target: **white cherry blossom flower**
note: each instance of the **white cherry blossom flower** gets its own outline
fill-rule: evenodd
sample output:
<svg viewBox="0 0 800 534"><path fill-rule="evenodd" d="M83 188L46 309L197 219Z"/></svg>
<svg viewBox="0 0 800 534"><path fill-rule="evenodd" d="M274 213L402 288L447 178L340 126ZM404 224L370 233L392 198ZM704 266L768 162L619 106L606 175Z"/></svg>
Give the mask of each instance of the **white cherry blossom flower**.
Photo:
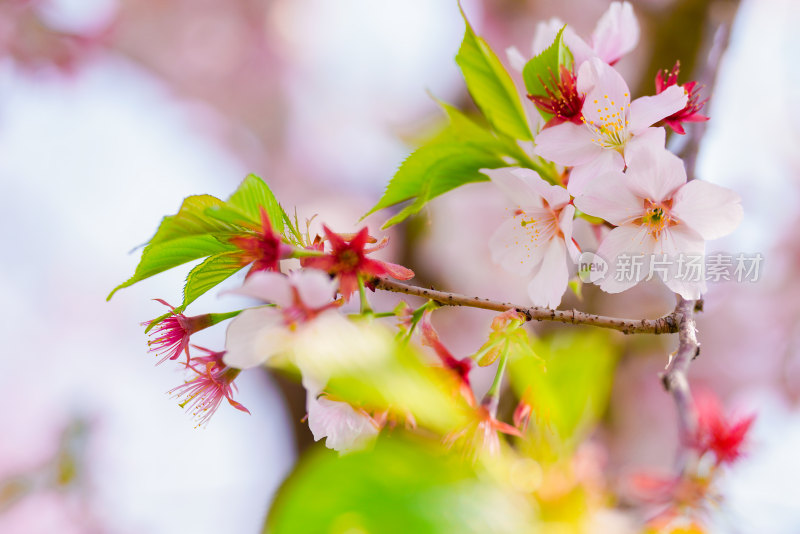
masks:
<svg viewBox="0 0 800 534"><path fill-rule="evenodd" d="M326 437L325 445L329 448L341 452L355 451L367 447L378 434L380 429L379 425L363 410L357 410L346 402L333 400L316 388L308 388L307 393L307 402L308 424L316 442Z"/></svg>
<svg viewBox="0 0 800 534"><path fill-rule="evenodd" d="M578 71L577 84L579 93L586 95L581 111L583 118L583 125L567 122L542 130L536 137L536 154L558 164L573 167L569 178L568 191L576 197L591 179L605 172L613 170L621 171L625 168L627 151L630 147L640 143L649 145L648 151L664 147L665 132L663 128L651 128L653 124L684 108L687 102L686 92L678 86L673 86L654 96L644 97L631 101L629 89L623 78L614 68L597 58L593 58L582 65Z"/></svg>
<svg viewBox="0 0 800 534"><path fill-rule="evenodd" d="M489 245L493 261L499 264L509 272L522 275L533 275L527 289L529 296L535 305L554 308L559 305L569 279L569 257L576 258L579 253L572 239L572 226L575 209L570 203L570 197L565 188L548 184L533 170L521 168L482 169L482 171L517 205L512 217L502 223L490 240Z"/></svg>
<svg viewBox="0 0 800 534"><path fill-rule="evenodd" d="M307 323L334 305L333 298L336 291L336 281L322 271L310 269L291 273L287 276L274 272L257 272L250 275L241 288L227 292L247 296L271 303L276 306L248 309L233 319L227 330L224 364L240 369L248 369L265 363L273 356L288 349L299 330Z"/></svg>
<svg viewBox="0 0 800 534"><path fill-rule="evenodd" d="M639 146L627 154L627 172L612 171L601 175L589 183L583 193L574 200L576 207L587 214L602 218L616 226L600 244L597 254L611 265L609 272L599 283L602 290L615 294L632 287L642 280L655 276L660 277L670 289L687 299L697 299L705 289L704 277L687 277L676 271L682 258L701 257L705 251L705 241L721 237L733 231L741 220L743 213L739 197L735 192L719 186L698 180L688 182L682 160L666 150L653 151ZM621 261L635 257L643 257L641 269L629 270L623 276L619 276ZM653 262L666 259L664 267L656 270Z"/></svg>

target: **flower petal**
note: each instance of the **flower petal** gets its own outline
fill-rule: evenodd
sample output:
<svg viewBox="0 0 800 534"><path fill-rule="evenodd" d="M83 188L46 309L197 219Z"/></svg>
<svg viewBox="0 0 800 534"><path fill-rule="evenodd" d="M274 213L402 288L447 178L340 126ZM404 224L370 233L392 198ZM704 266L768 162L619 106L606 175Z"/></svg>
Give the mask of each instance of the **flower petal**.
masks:
<svg viewBox="0 0 800 534"><path fill-rule="evenodd" d="M324 396L318 397L313 392L308 392L307 399L308 424L316 442L326 437L326 447L341 452L364 449L378 433L375 423L367 414L355 410L348 403L329 399Z"/></svg>
<svg viewBox="0 0 800 534"><path fill-rule="evenodd" d="M489 246L493 261L512 273L524 275L529 273L541 262L545 252L546 246L554 236L557 224L549 210L542 209L534 211L529 210L504 221L491 237L489 242Z"/></svg>
<svg viewBox="0 0 800 534"><path fill-rule="evenodd" d="M568 122L544 129L536 136L535 141L537 145L534 152L542 158L552 161L560 165L574 166L588 163L601 154L605 150L592 141L594 135L587 127Z"/></svg>
<svg viewBox="0 0 800 534"><path fill-rule="evenodd" d="M640 32L639 26L630 2L613 2L600 19L592 35L593 51L606 63L613 64L624 55L634 49L638 43Z"/></svg>
<svg viewBox="0 0 800 534"><path fill-rule="evenodd" d="M679 189L674 196L674 201L672 213L707 240L719 238L732 232L742 220L743 212L739 195L729 189L713 184L697 180L693 180Z"/></svg>
<svg viewBox="0 0 800 534"><path fill-rule="evenodd" d="M598 125L624 120L629 111L630 93L628 86L622 77L615 69L598 58L593 58L580 66L577 79L578 91L586 93L582 113L586 121ZM609 115L617 113L617 118L612 119Z"/></svg>
<svg viewBox="0 0 800 534"><path fill-rule="evenodd" d="M525 168L512 168L484 169L480 171L492 179L493 183L497 184L506 195L510 199L518 206L523 208L542 207L543 198L552 209L559 209L569 202L570 196L564 187L550 184L541 178L535 171Z"/></svg>
<svg viewBox="0 0 800 534"><path fill-rule="evenodd" d="M245 279L244 284L239 288L222 292L219 294L236 294L250 297L285 307L292 305L294 299L292 294L291 283L288 277L280 273L274 272L259 271L253 273Z"/></svg>
<svg viewBox="0 0 800 534"><path fill-rule="evenodd" d="M546 249L539 269L527 287L529 297L535 306L539 306L551 308L557 308L566 289L569 277L569 271L567 261L566 247L563 239L557 238L551 240Z"/></svg>
<svg viewBox="0 0 800 534"><path fill-rule="evenodd" d="M564 30L563 38L564 42L567 46L572 54L574 62L574 65L580 66L586 61L596 56L595 51L576 33L568 26Z"/></svg>
<svg viewBox="0 0 800 534"><path fill-rule="evenodd" d="M679 188L685 184L687 179L683 161L678 157L666 149L647 143L638 143L626 149L626 160L628 167L625 173L626 187L634 194L643 199L659 202L669 199Z"/></svg>
<svg viewBox="0 0 800 534"><path fill-rule="evenodd" d="M649 272L649 260L656 247L656 242L646 228L633 224L625 224L610 231L598 248L597 254L608 263L609 269L605 277L598 282L601 289L609 293L618 293L629 289L648 276Z"/></svg>
<svg viewBox="0 0 800 534"><path fill-rule="evenodd" d="M411 280L415 275L413 271L399 264L377 260L370 260L381 264L381 266L390 277L399 280Z"/></svg>
<svg viewBox="0 0 800 534"><path fill-rule="evenodd" d="M517 47L511 46L506 49L506 55L508 62L513 69L521 73L527 61L527 60L522 54Z"/></svg>
<svg viewBox="0 0 800 534"><path fill-rule="evenodd" d="M326 273L318 270L309 269L291 272L289 276L291 284L297 291L301 301L307 307L311 309L319 309L331 302L335 295L337 288L337 281Z"/></svg>
<svg viewBox="0 0 800 534"><path fill-rule="evenodd" d="M491 180L516 206L528 208L542 206L542 198L540 193L532 184L538 180L543 182L548 185L535 171L528 169L503 167L496 169L481 169L480 172L488 176Z"/></svg>
<svg viewBox="0 0 800 534"><path fill-rule="evenodd" d="M532 52L533 56L538 55L553 43L558 32L565 24L559 19L554 17L546 21L541 21L537 23L532 44Z"/></svg>
<svg viewBox="0 0 800 534"><path fill-rule="evenodd" d="M625 165L624 160L617 150L601 150L597 157L588 163L574 167L570 173L567 189L571 195L576 196L580 194L585 188L590 183L598 176L613 171L622 171Z"/></svg>
<svg viewBox="0 0 800 534"><path fill-rule="evenodd" d="M661 120L684 108L688 100L688 96L682 87L675 85L668 88L663 92L653 96L641 97L632 102L630 106L629 121L630 121L629 128L635 134Z"/></svg>
<svg viewBox="0 0 800 534"><path fill-rule="evenodd" d="M274 308L258 308L245 310L230 322L226 334L226 351L223 357L224 364L240 369L247 369L264 364L274 355L284 350L288 345L291 334L283 325L281 312Z"/></svg>
<svg viewBox="0 0 800 534"><path fill-rule="evenodd" d="M621 171L612 171L599 176L589 183L582 193L576 197L574 203L576 207L586 214L604 219L617 226L623 225L642 215L643 207L641 199L632 193L626 185L626 177Z"/></svg>
<svg viewBox="0 0 800 534"><path fill-rule="evenodd" d="M669 271L669 275L664 281L667 287L684 298L689 300L698 299L706 290L706 285L702 262L697 277L688 276L684 273L678 273L679 261L693 257L703 258L705 250L705 242L701 236L686 225L679 224L664 230L660 240L661 249L672 262L672 267Z"/></svg>

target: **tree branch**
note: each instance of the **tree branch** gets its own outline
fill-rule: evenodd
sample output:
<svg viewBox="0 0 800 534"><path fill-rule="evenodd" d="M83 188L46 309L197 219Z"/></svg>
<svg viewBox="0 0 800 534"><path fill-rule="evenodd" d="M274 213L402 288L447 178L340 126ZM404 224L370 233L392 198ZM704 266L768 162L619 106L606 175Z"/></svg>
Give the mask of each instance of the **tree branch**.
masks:
<svg viewBox="0 0 800 534"><path fill-rule="evenodd" d="M695 433L697 423L687 377L688 368L692 360L698 356L700 351L700 345L697 339L696 322L694 316L696 302L692 300L686 300L679 296L677 305L674 312L677 317L678 325L679 345L676 351L671 355L665 370L660 376L665 389L672 395L677 408L679 424L679 436L683 446L689 445Z"/></svg>
<svg viewBox="0 0 800 534"><path fill-rule="evenodd" d="M679 327L678 310L656 319L626 319L590 314L575 310L557 310L539 307L528 307L477 297L473 297L410 285L385 278L379 278L375 285L376 289L407 294L429 299L448 306L463 306L501 312L514 309L525 315L528 321L551 321L564 323L588 325L621 331L625 334L643 333L650 334L656 334L677 333Z"/></svg>

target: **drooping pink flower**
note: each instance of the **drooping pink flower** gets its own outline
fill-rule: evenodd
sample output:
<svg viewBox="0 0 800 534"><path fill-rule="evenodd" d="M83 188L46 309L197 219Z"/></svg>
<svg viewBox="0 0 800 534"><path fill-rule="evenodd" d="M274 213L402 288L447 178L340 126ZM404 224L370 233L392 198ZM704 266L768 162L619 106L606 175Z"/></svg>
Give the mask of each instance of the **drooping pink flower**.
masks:
<svg viewBox="0 0 800 534"><path fill-rule="evenodd" d="M234 319L227 329L225 363L236 368L245 369L264 364L270 357L287 349L295 333L300 327L338 304L332 300L336 291L336 282L325 273L315 270L292 271L288 276L277 273L266 272L256 273L247 279L241 288L228 292L254 298L276 305L272 307L264 307L245 310Z"/></svg>
<svg viewBox="0 0 800 534"><path fill-rule="evenodd" d="M535 413L533 395L531 390L527 389L523 394L519 401L517 406L514 411L512 419L515 427L519 429L521 432L525 432L530 422L531 416Z"/></svg>
<svg viewBox="0 0 800 534"><path fill-rule="evenodd" d="M429 308L423 314L420 324L422 345L431 347L440 359L445 368L449 369L455 373L468 388L470 384L469 378L469 374L474 364L473 360L468 357L460 359L455 358L440 340L438 335L431 322L431 316L432 312Z"/></svg>
<svg viewBox="0 0 800 534"><path fill-rule="evenodd" d="M513 216L502 223L490 240L489 246L493 261L510 272L521 275L533 275L528 287L528 294L535 305L554 308L559 305L569 279L569 257L575 259L579 253L572 237L572 224L575 208L570 203L570 194L562 187L548 184L534 170L519 168L501 168L481 171L492 179L516 206Z"/></svg>
<svg viewBox="0 0 800 534"><path fill-rule="evenodd" d="M240 259L242 267L251 263L253 264L247 274L247 277L258 271L280 271L279 264L281 259L288 258L292 252L292 248L283 242L281 235L274 232L268 215L264 207L260 205L261 228L256 230L253 235L231 237L230 242L241 250Z"/></svg>
<svg viewBox="0 0 800 534"><path fill-rule="evenodd" d="M323 256L306 258L304 262L305 266L325 271L339 279L339 290L346 302L358 288L358 276L365 280L387 275L400 280L407 280L414 277L413 271L402 266L388 262L368 258L367 255L386 246L389 242L384 240L371 248L366 247L369 238L368 229L365 227L354 236L345 236L332 232L327 226L323 226L324 231L331 250Z"/></svg>
<svg viewBox="0 0 800 534"><path fill-rule="evenodd" d="M691 81L686 83L682 86L688 95L688 101L684 108L665 118L659 123L669 127L678 134L686 134L682 124L684 122L699 122L708 121L709 118L699 113L707 101L707 99L700 100L699 91L700 87L696 81ZM659 71L656 76L655 82L657 95L661 93L669 87L677 85L677 80L680 69L680 63L678 60L671 71Z"/></svg>
<svg viewBox="0 0 800 534"><path fill-rule="evenodd" d="M702 393L694 395L694 402L698 420L697 433L695 439L695 447L702 453L711 452L715 455L717 464L731 464L741 457L743 447L747 434L755 419L755 414L735 419L727 418L717 397L710 393Z"/></svg>
<svg viewBox="0 0 800 534"><path fill-rule="evenodd" d="M544 129L536 137L536 154L558 164L573 167L569 177L568 190L574 196L578 195L590 180L608 170L622 171L626 165L628 148L640 143L645 144L653 149L664 147L665 131L661 128L650 128L653 124L684 108L688 98L683 88L676 86L668 87L660 94L631 101L629 89L622 77L615 69L596 57L582 64L578 72L577 83L578 92L586 95L581 112L584 124L580 125L568 122Z"/></svg>
<svg viewBox="0 0 800 534"><path fill-rule="evenodd" d="M705 289L705 280L700 270L689 272L688 266L692 259L702 258L705 250L705 241L721 237L733 231L741 220L743 213L739 196L734 192L720 186L697 180L688 182L683 163L678 157L663 149L655 151L640 147L628 153L628 167L625 173L617 171L608 172L594 179L574 201L576 207L587 214L602 218L616 226L602 241L596 253L612 266L604 279L597 281L604 291L615 293L629 289L645 278L659 276L669 288L687 299L697 299ZM638 268L633 268L633 258L641 258Z"/></svg>
<svg viewBox="0 0 800 534"><path fill-rule="evenodd" d="M150 335L152 339L148 341L149 351L163 358L157 362L157 366L167 360L176 360L183 351L189 362L189 342L191 335L213 325L211 314L188 317L179 312L175 312L175 308L160 298L155 300L171 309L171 314L156 325ZM148 326L154 321L147 321L141 324Z"/></svg>
<svg viewBox="0 0 800 534"><path fill-rule="evenodd" d="M205 426L219 407L223 399L227 400L230 405L239 410L249 414L249 410L237 401L233 400L233 395L236 390L234 380L240 374L240 370L226 365L223 360L225 352L216 352L200 347L195 347L206 352L206 356L195 357L190 359L186 367L194 373L194 378L168 392L179 400L181 407L190 412L197 421L199 426Z"/></svg>
<svg viewBox="0 0 800 534"><path fill-rule="evenodd" d="M636 47L640 34L639 26L630 2L612 2L607 10L600 18L592 34L590 46L568 26L564 30L563 39L573 56L576 69L585 61L593 57L598 57L605 62L612 65L622 57ZM538 55L553 42L558 32L565 25L561 20L554 18L546 22L538 23L531 49L532 57ZM522 53L515 47L509 47L506 52L509 62L515 69L521 71L527 61Z"/></svg>
<svg viewBox="0 0 800 534"><path fill-rule="evenodd" d="M480 455L485 453L491 456L499 455L501 445L498 432L519 437L522 436L519 430L513 426L501 421L497 420L488 407L481 405L475 408L473 420L464 427L445 436L444 443L450 447L459 442L464 450L471 454L472 460L477 460Z"/></svg>

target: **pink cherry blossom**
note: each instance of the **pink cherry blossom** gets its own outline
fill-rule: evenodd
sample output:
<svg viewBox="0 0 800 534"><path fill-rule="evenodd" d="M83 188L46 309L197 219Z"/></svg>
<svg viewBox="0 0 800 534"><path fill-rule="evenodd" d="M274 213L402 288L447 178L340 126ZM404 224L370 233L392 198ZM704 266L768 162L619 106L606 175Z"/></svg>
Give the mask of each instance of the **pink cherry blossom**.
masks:
<svg viewBox="0 0 800 534"><path fill-rule="evenodd" d="M613 64L637 46L640 34L639 26L630 2L613 2L599 20L592 34L590 46L568 26L564 30L563 39L573 56L576 68L591 57L597 57L609 64ZM558 32L565 25L559 18L553 18L546 22L540 22L537 26L531 50L532 57L538 55L553 42ZM516 70L521 71L527 61L522 53L515 47L510 47L506 51L509 62Z"/></svg>
<svg viewBox="0 0 800 534"><path fill-rule="evenodd" d="M210 314L187 317L183 313L177 312L175 308L162 299L154 299L158 302L170 308L170 315L157 323L151 333L152 339L148 341L149 351L153 352L162 357L156 365L160 364L167 360L176 360L183 351L186 355L187 363L189 359L189 345L190 337L196 332L212 326L213 322ZM141 324L148 326L155 321L147 321Z"/></svg>
<svg viewBox="0 0 800 534"><path fill-rule="evenodd" d="M254 298L276 305L272 307L264 307L245 310L232 321L227 329L225 363L236 368L245 369L264 364L270 357L287 349L297 330L303 325L337 304L333 299L337 287L336 282L323 272L315 270L303 270L290 273L288 276L272 272L257 272L248 277L241 288L229 292Z"/></svg>
<svg viewBox="0 0 800 534"><path fill-rule="evenodd" d="M663 128L650 128L653 124L684 108L687 102L686 92L678 86L670 86L656 96L642 97L631 102L629 88L621 76L613 67L594 57L580 67L577 80L578 92L586 95L582 109L583 125L567 122L542 130L536 137L536 154L558 164L573 167L567 187L572 195L578 195L590 180L602 173L613 170L622 171L625 167L627 149L632 145L643 142L653 149L664 146L665 133Z"/></svg>
<svg viewBox="0 0 800 534"><path fill-rule="evenodd" d="M512 216L500 226L490 239L489 246L493 260L508 271L517 274L534 276L526 289L534 305L554 308L559 305L569 279L569 257L576 258L579 252L572 238L572 227L575 208L570 203L570 196L565 188L548 184L533 170L520 168L503 168L491 170L487 169L482 170L517 206Z"/></svg>
<svg viewBox="0 0 800 534"><path fill-rule="evenodd" d="M682 124L683 122L703 122L709 120L708 117L699 113L702 109L707 101L707 99L700 100L699 90L701 88L696 81L691 81L686 83L682 86L685 90L688 96L688 100L686 106L677 112L662 120L663 124L679 134L686 134ZM677 80L680 69L680 63L678 60L671 71L664 70L657 73L655 81L656 91L658 95L669 87L677 85Z"/></svg>
<svg viewBox="0 0 800 534"><path fill-rule="evenodd" d="M224 398L230 405L239 410L249 414L249 410L237 401L233 400L233 393L237 390L234 380L240 374L240 370L225 365L223 361L225 352L216 352L200 347L195 348L205 351L208 355L191 358L186 366L196 375L190 380L168 392L180 399L180 406L188 410L198 422L198 426L205 426L218 408Z"/></svg>
<svg viewBox="0 0 800 534"><path fill-rule="evenodd" d="M743 214L739 196L728 189L702 181L688 181L682 160L666 150L653 151L640 147L628 153L628 167L625 173L614 171L603 174L592 181L575 201L576 207L587 214L599 217L618 227L608 233L596 252L612 266L600 285L601 289L611 293L621 292L656 274L675 292L688 299L697 299L705 289L704 277L682 277L674 271L681 257L702 256L705 250L705 241L721 237L733 231L739 223ZM644 256L642 269L631 270L624 278L614 275L624 257ZM654 255L667 256L672 267L651 273L650 264Z"/></svg>
<svg viewBox="0 0 800 534"><path fill-rule="evenodd" d="M326 447L341 452L355 451L365 448L379 432L380 426L365 411L356 409L347 402L333 400L323 393L312 388L307 390L307 407L309 427L316 441L326 438Z"/></svg>

